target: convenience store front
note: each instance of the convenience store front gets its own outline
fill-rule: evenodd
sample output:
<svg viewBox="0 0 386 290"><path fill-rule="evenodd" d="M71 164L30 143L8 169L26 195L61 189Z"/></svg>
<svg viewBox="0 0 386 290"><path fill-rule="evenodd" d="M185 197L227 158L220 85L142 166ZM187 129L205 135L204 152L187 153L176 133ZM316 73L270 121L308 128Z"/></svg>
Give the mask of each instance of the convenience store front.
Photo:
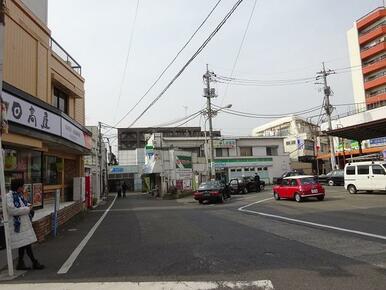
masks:
<svg viewBox="0 0 386 290"><path fill-rule="evenodd" d="M4 168L7 192L12 179L21 178L25 181L25 195L32 201L35 208L43 207L45 203L52 203L55 190L60 190L61 202L73 200L73 179L84 175L83 155L89 154L91 146L91 133L83 126L54 107L31 96L20 90L9 85L5 84L2 96L7 106L7 115L9 128L8 133L2 136L4 155Z"/></svg>

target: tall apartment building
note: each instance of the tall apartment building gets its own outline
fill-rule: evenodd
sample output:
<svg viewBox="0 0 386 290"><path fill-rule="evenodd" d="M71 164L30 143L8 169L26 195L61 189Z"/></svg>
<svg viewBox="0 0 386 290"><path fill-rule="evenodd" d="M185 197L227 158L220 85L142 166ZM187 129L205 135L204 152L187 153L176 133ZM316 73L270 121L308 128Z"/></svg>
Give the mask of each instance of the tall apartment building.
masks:
<svg viewBox="0 0 386 290"><path fill-rule="evenodd" d="M8 108L7 113L9 128L8 133L2 136L4 155L6 187L8 188L12 179L17 178L23 178L26 185L26 190L32 193L34 205L38 207L50 202L53 198L53 193L60 189L61 201L73 201L73 179L84 175L84 167L83 156L90 153L91 145L91 133L85 126L85 102L84 79L81 73L81 67L59 43L52 38L50 30L47 26L47 1L19 0L6 0L4 38L0 43L3 49L3 61L2 98Z"/></svg>
<svg viewBox="0 0 386 290"><path fill-rule="evenodd" d="M355 22L353 26L347 33L348 44L351 64L353 68L352 73L354 100L358 108L364 108L368 110L386 105L386 11L385 7L378 7Z"/></svg>

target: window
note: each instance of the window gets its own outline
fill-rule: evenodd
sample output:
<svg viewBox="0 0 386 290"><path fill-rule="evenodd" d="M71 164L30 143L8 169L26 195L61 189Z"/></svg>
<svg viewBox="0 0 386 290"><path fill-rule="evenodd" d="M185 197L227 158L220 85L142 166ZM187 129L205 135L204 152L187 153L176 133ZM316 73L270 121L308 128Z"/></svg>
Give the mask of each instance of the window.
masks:
<svg viewBox="0 0 386 290"><path fill-rule="evenodd" d="M215 150L217 151L215 153L216 157L222 157L223 156L222 153L222 148L217 148Z"/></svg>
<svg viewBox="0 0 386 290"><path fill-rule="evenodd" d="M288 179L283 179L282 181L282 185L286 186L290 185L290 180Z"/></svg>
<svg viewBox="0 0 386 290"><path fill-rule="evenodd" d="M248 169L250 170L248 171L255 172L255 168L252 167Z"/></svg>
<svg viewBox="0 0 386 290"><path fill-rule="evenodd" d="M297 186L298 184L297 185L297 180L296 179L292 179L291 182L291 186Z"/></svg>
<svg viewBox="0 0 386 290"><path fill-rule="evenodd" d="M230 184L233 185L237 185L238 183L239 182L235 179L233 180L231 180Z"/></svg>
<svg viewBox="0 0 386 290"><path fill-rule="evenodd" d="M61 184L62 182L62 175L63 163L62 159L54 156L44 156L44 184L49 185L54 185Z"/></svg>
<svg viewBox="0 0 386 290"><path fill-rule="evenodd" d="M372 171L374 175L384 175L385 173L384 169L379 165L372 165Z"/></svg>
<svg viewBox="0 0 386 290"><path fill-rule="evenodd" d="M358 165L358 174L361 175L365 175L369 174L369 166L367 165Z"/></svg>
<svg viewBox="0 0 386 290"><path fill-rule="evenodd" d="M229 171L233 172L236 172L236 169L232 169Z"/></svg>
<svg viewBox="0 0 386 290"><path fill-rule="evenodd" d="M252 156L252 147L240 147L240 156Z"/></svg>
<svg viewBox="0 0 386 290"><path fill-rule="evenodd" d="M242 172L242 169L241 168L237 168L236 171L237 172Z"/></svg>
<svg viewBox="0 0 386 290"><path fill-rule="evenodd" d="M53 106L65 113L68 114L68 95L59 89L58 88L54 88L53 102Z"/></svg>
<svg viewBox="0 0 386 290"><path fill-rule="evenodd" d="M290 145L291 143L291 141L286 141L286 145Z"/></svg>
<svg viewBox="0 0 386 290"><path fill-rule="evenodd" d="M291 140L291 145L295 145L296 143L296 141L294 139L292 142Z"/></svg>
<svg viewBox="0 0 386 290"><path fill-rule="evenodd" d="M355 166L348 166L346 169L346 174L349 175L355 175Z"/></svg>
<svg viewBox="0 0 386 290"><path fill-rule="evenodd" d="M246 172L249 172L249 168L244 168L245 173Z"/></svg>
<svg viewBox="0 0 386 290"><path fill-rule="evenodd" d="M264 166L263 171L267 171L268 169L269 168L265 167Z"/></svg>
<svg viewBox="0 0 386 290"><path fill-rule="evenodd" d="M227 148L223 148L222 151L222 156L225 157L229 157L229 149Z"/></svg>
<svg viewBox="0 0 386 290"><path fill-rule="evenodd" d="M278 154L278 152L277 147L266 147L266 155L269 156L277 156Z"/></svg>

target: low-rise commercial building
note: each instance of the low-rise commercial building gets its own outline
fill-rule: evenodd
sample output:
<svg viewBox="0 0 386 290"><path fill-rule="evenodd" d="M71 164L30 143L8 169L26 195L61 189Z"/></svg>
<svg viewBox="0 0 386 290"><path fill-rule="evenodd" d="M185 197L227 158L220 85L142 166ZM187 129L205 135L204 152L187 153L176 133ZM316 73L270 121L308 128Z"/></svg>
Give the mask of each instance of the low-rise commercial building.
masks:
<svg viewBox="0 0 386 290"><path fill-rule="evenodd" d="M91 146L91 133L85 126L85 102L84 79L81 74L81 66L52 38L51 33L46 24L47 6L47 1L30 1L10 0L6 2L4 40L0 44L4 50L3 61L2 98L7 108L8 132L2 136L5 164L5 184L8 191L11 180L17 178L23 179L25 183L25 191L34 206L38 208L53 202L54 193L60 191L60 202L73 201L73 178L84 176L84 167L83 156L89 154ZM82 208L75 204L76 209Z"/></svg>
<svg viewBox="0 0 386 290"><path fill-rule="evenodd" d="M151 177L150 187L157 185L165 192L170 186L174 186L180 189L193 189L201 182L207 180L209 176L207 152L209 152L207 138L203 137L164 137L162 133L157 133L152 135L148 142L146 149L146 161L144 169L144 173ZM283 171L289 170L289 155L284 152L283 137L248 137L226 138L216 137L214 141L216 178L219 179L224 178L229 181L230 179L245 176L254 176L256 172L262 179L268 183L272 183L273 178L281 175Z"/></svg>

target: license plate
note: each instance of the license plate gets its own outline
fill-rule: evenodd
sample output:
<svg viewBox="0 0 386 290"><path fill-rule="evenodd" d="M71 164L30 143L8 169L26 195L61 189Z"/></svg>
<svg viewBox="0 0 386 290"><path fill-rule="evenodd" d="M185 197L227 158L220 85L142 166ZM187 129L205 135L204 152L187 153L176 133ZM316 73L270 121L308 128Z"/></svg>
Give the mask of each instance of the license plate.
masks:
<svg viewBox="0 0 386 290"><path fill-rule="evenodd" d="M210 197L210 193L209 192L205 192L204 195L204 197Z"/></svg>
<svg viewBox="0 0 386 290"><path fill-rule="evenodd" d="M313 189L312 188L311 193L318 193L318 189Z"/></svg>

